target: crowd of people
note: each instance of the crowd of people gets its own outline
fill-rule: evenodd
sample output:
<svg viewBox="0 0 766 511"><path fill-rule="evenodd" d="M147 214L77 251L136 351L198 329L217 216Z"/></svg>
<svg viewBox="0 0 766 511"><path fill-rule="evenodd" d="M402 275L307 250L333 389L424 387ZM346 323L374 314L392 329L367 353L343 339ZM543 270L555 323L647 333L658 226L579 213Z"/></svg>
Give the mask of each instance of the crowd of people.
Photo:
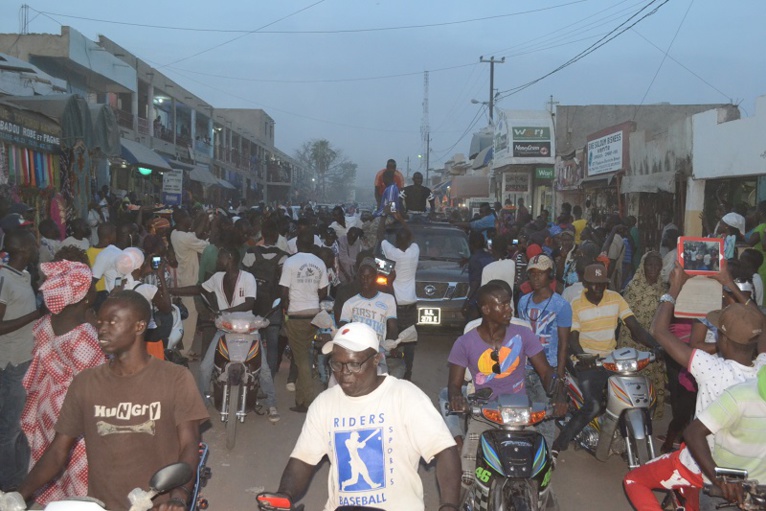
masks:
<svg viewBox="0 0 766 511"><path fill-rule="evenodd" d="M421 251L408 225L433 218L434 198L417 173L408 187L392 159L375 179L377 209L363 213L340 206L326 212L303 206L296 220L290 208L240 205L223 208L190 203L169 211L114 197L106 187L94 198L88 217L61 225L41 215L36 225L32 208L0 199L3 258L0 274L0 487L42 504L68 496L92 494L113 509L127 509L127 490L141 486L156 468L180 460L196 465L200 422L206 420L214 353L220 333L206 326L217 312L248 311L265 316L281 300L262 336L264 354L259 379L270 422L281 420L273 380L289 352L287 389L294 392L292 411L306 415L302 433L286 467L279 490L295 501L306 491L315 467L325 455L339 466L331 472L330 503L355 503L355 492L364 491L369 505L386 503L386 509L422 509L423 490L416 473L418 460L436 461L441 510L458 509L461 485L471 485L476 444L453 416L442 415L411 381L417 343L399 343L401 334L417 324L416 272ZM741 498L741 490L715 477L715 462L747 469L753 478L766 479L766 450L756 435L766 434L766 334L762 335L766 203L757 211L762 222L746 232L744 216L724 210L710 236L723 239L725 259L712 277L724 288L721 308L698 320L676 318L672 312L688 277L677 260L679 229L668 216L659 230L659 247L644 247L636 219L565 204L554 221L546 210L534 218L521 199L515 204L483 204L474 219L449 218L468 233L470 256L464 260L469 282L463 313L468 323L448 354L449 375L439 400L455 411L465 410L467 386L491 389L494 395L526 393L533 402L552 401L558 414L566 413L565 371L573 371L583 392L583 405L558 433L551 421L539 426L555 456L567 449L580 431L599 413L609 373L603 367L572 363L577 354L604 356L620 346L662 352L646 371L656 392L655 419L662 418L668 402L672 418L662 440L662 457L626 475L626 493L637 509L660 509L651 490L675 488L685 491L692 505L708 506L697 490L706 482L720 486L727 499ZM187 368L165 361L167 347L178 340L188 358L201 358L196 383ZM159 499L159 510L186 509L189 485ZM313 320L330 303L333 327L319 331ZM396 264L381 284L377 256Z"/></svg>

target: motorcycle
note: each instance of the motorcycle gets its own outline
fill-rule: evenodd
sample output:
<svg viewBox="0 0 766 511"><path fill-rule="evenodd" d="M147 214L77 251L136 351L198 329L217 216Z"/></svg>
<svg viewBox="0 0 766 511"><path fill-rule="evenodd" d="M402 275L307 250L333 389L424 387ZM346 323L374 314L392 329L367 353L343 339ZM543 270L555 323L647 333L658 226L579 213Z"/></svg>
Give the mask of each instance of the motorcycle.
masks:
<svg viewBox="0 0 766 511"><path fill-rule="evenodd" d="M131 491L128 496L131 506L129 511L148 511L154 507L153 498L160 494L164 493L187 483L193 476L192 468L186 463L180 462L166 466L155 473L149 481L149 491L138 488ZM87 497L80 497L51 502L45 507L45 511L104 511L105 507L98 499ZM23 511L27 509L26 504L18 493L4 494L0 491L0 511ZM190 510L195 509L193 500Z"/></svg>
<svg viewBox="0 0 766 511"><path fill-rule="evenodd" d="M214 366L212 375L213 391L212 396L215 407L219 410L221 422L225 423L226 447L230 450L234 448L236 441L236 429L238 421L243 423L250 408L259 414L263 414L258 403L258 395L260 388L259 378L261 369L263 352L261 348L261 339L259 331L269 325L268 317L275 312L282 300L277 298L272 305L272 310L264 317L256 316L249 312L229 312L218 315L214 323L220 334L214 358Z"/></svg>
<svg viewBox="0 0 766 511"><path fill-rule="evenodd" d="M656 400L654 389L650 380L639 373L651 362L655 360L655 354L638 351L632 348L619 348L601 360L597 360L595 355L582 354L577 356L578 362L600 366L614 374L608 378L605 411L590 422L574 439L577 444L594 454L599 461L606 461L611 454L625 454L631 470L655 458L655 452L651 437L652 431L651 412ZM583 397L576 378L567 370L566 385L570 402L570 410L579 410L583 404Z"/></svg>
<svg viewBox="0 0 766 511"><path fill-rule="evenodd" d="M289 497L283 494L266 492L262 492L255 497L260 511L304 511L305 507L302 503L294 507ZM384 511L379 508L366 507L362 506L343 506L335 508L335 511Z"/></svg>
<svg viewBox="0 0 766 511"><path fill-rule="evenodd" d="M555 465L543 435L529 427L547 419L552 409L531 405L526 394L512 395L502 395L490 400L492 390L484 388L468 396L469 411L465 412L467 421L476 421L492 427L479 435L476 456L476 465L472 480L461 502L460 511L488 510L501 511L535 511L559 508L549 482ZM474 435L467 426L466 442Z"/></svg>

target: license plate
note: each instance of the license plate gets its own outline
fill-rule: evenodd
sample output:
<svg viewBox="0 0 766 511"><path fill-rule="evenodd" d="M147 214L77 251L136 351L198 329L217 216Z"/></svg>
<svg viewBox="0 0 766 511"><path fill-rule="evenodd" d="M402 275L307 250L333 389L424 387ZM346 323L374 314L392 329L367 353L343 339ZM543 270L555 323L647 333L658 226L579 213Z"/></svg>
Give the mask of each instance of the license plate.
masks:
<svg viewBox="0 0 766 511"><path fill-rule="evenodd" d="M439 308L418 308L418 324L422 324L426 325L429 324L436 325L440 324L441 312Z"/></svg>

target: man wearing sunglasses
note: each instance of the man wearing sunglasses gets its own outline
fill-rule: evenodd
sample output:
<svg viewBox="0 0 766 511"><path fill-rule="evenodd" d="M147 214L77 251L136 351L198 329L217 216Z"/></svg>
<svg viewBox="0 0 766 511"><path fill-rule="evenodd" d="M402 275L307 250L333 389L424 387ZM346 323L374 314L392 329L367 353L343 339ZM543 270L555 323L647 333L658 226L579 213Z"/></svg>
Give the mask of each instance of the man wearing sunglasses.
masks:
<svg viewBox="0 0 766 511"><path fill-rule="evenodd" d="M549 394L562 385L556 385L555 372L548 362L541 343L529 327L512 323L513 311L512 298L507 285L491 282L478 289L477 300L482 319L480 325L457 339L448 357L449 367L448 393L451 411L466 411L467 403L462 391L466 368L470 372L476 389L491 388L493 398L501 395L525 393L526 365L528 360L539 376ZM467 480L471 480L475 459L470 458L476 451L476 443L468 441L463 443L463 473ZM557 392L556 402L561 403L555 411L563 413L563 392ZM470 427L481 427L473 422Z"/></svg>
<svg viewBox="0 0 766 511"><path fill-rule="evenodd" d="M329 365L339 384L321 393L310 406L299 438L282 475L278 492L293 504L305 494L317 466L326 455L333 465L329 472L329 498L323 510L330 511L339 506L369 506L386 510L424 511L423 488L417 470L421 457L428 463L436 459L436 472L440 493L439 511L458 510L460 483L460 461L455 443L444 422L428 397L412 383L386 375L378 375L376 367L383 355L378 353L379 339L375 331L366 324L353 322L340 327L333 340L323 345L322 352L330 357Z"/></svg>

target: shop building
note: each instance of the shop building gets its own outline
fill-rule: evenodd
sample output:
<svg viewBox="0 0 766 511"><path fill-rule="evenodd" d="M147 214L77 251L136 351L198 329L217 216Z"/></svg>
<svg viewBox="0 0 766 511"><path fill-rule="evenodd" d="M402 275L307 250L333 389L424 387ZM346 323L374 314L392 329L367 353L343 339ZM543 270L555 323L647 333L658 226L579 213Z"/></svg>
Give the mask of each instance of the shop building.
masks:
<svg viewBox="0 0 766 511"><path fill-rule="evenodd" d="M729 108L721 107L694 115L691 119L692 133L692 172L687 184L686 199L686 217L683 224L686 235L699 235L702 231L700 216L703 212L711 217L716 206L721 203L728 208L744 212L766 199L766 120L766 95L756 99L756 108L753 116L741 118Z"/></svg>
<svg viewBox="0 0 766 511"><path fill-rule="evenodd" d="M532 214L537 217L544 208L553 214L553 194L555 155L555 144L553 118L548 111L503 110L495 109L496 124L494 130L493 159L490 181L494 183L493 196L503 204L508 200L516 204L518 199L522 199Z"/></svg>
<svg viewBox="0 0 766 511"><path fill-rule="evenodd" d="M7 51L20 60L30 62L51 75L66 82L68 91L81 94L91 104L106 104L112 107L123 143L117 155L100 165L95 174L97 187L107 184L116 190L133 191L138 197L147 196L160 197L165 172L183 170L183 188L200 199L221 200L246 198L249 202L283 200L290 196L292 176L297 163L274 147L274 121L263 110L242 110L216 109L105 36L100 36L97 42L91 41L70 27L62 27L61 34L0 34L0 51ZM267 186L269 168L277 180L271 198Z"/></svg>

